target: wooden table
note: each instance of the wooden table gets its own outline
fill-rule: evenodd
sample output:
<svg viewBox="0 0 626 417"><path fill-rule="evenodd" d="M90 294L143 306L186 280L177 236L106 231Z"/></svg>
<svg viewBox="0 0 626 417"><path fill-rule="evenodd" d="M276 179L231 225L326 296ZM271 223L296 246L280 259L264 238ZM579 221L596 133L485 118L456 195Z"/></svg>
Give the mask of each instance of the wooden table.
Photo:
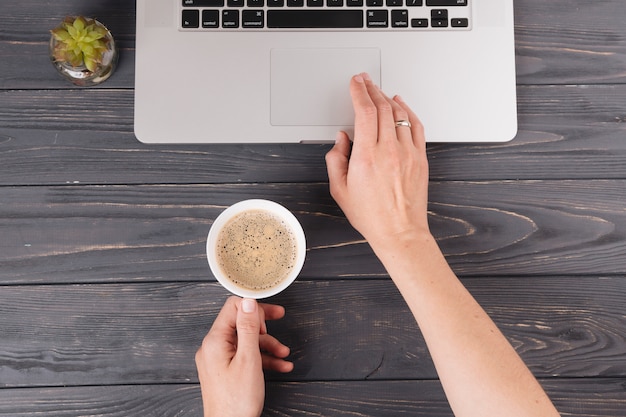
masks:
<svg viewBox="0 0 626 417"><path fill-rule="evenodd" d="M401 297L366 243L355 233L329 195L323 156L330 147L293 145L145 146L133 136L134 10L133 1L24 0L2 3L0 27L0 416L199 416L201 401L193 357L227 294L212 278L205 259L205 237L214 218L228 205L245 198L269 198L286 205L301 220L308 238L308 257L300 278L289 290L271 300L287 306L287 317L269 328L291 347L296 369L287 376L269 375L266 416L451 416L423 339ZM517 0L515 5L520 132L513 142L494 145L429 145L431 170L430 217L433 230L455 271L508 337L565 416L618 416L626 414L626 31L624 1ZM121 48L120 68L99 88L77 89L57 75L48 59L48 31L66 15L95 16L112 30Z"/></svg>

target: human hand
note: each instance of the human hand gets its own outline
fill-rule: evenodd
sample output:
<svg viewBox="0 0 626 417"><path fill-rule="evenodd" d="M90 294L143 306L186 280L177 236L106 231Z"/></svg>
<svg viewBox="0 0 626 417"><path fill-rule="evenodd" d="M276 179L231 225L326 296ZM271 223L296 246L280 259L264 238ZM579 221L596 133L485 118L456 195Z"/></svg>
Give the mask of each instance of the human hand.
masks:
<svg viewBox="0 0 626 417"><path fill-rule="evenodd" d="M388 248L424 233L430 234L427 219L428 163L426 157L424 129L418 118L398 95L391 100L373 83L367 74L360 74L351 79L350 90L355 113L355 127L352 150L347 136L343 131L338 134L336 144L326 156L331 193L352 225L366 238L375 251L379 248ZM396 121L409 121L412 126L396 126Z"/></svg>
<svg viewBox="0 0 626 417"><path fill-rule="evenodd" d="M280 372L290 372L294 365L284 359L289 355L289 348L267 333L265 320L281 319L286 312L282 306L267 304L258 304L254 299L243 299L233 296L228 299L221 310L196 355L195 359L201 387L205 417L258 417L262 412L265 394L263 368Z"/></svg>

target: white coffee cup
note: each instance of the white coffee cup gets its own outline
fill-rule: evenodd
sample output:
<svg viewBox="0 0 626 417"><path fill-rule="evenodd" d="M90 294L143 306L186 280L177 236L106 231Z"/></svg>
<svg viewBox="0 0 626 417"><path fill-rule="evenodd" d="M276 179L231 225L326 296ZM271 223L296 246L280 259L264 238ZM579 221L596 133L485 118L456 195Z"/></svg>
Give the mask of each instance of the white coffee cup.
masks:
<svg viewBox="0 0 626 417"><path fill-rule="evenodd" d="M239 202L227 208L217 217L212 225L208 234L206 249L208 262L212 273L224 288L232 293L241 297L258 299L270 297L279 293L288 287L296 278L300 272L304 263L306 252L306 242L304 232L301 225L293 214L287 209L281 205L272 201L259 199L252 199ZM251 288L236 282L230 278L222 265L220 265L218 253L218 241L224 228L232 226L231 220L235 219L234 222L241 221L242 216L257 214L262 212L271 216L285 226L295 246L295 251L291 265L285 276L277 282L268 285L261 288Z"/></svg>

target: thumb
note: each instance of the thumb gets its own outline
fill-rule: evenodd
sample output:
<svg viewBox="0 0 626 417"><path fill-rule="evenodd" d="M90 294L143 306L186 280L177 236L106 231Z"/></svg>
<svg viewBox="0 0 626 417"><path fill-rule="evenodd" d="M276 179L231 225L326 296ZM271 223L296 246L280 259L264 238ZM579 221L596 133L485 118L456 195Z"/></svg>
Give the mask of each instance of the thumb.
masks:
<svg viewBox="0 0 626 417"><path fill-rule="evenodd" d="M236 326L237 330L237 351L236 356L240 356L244 361L251 360L261 360L259 344L259 337L261 330L261 321L258 310L258 305L255 299L242 299L237 312Z"/></svg>
<svg viewBox="0 0 626 417"><path fill-rule="evenodd" d="M339 196L347 181L349 156L350 154L350 141L345 132L338 132L335 144L331 150L326 155L326 161L331 193L336 198Z"/></svg>

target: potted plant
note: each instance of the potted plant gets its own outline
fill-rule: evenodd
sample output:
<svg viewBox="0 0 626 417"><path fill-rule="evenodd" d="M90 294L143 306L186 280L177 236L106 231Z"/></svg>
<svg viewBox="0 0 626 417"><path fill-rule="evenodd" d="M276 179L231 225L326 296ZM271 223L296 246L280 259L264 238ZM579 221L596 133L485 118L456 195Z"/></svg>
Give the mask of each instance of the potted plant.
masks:
<svg viewBox="0 0 626 417"><path fill-rule="evenodd" d="M50 50L51 60L58 71L75 84L81 86L88 86L98 84L106 80L113 72L117 63L118 54L113 37L108 29L95 19L89 19L82 16L68 17L57 27L51 31Z"/></svg>

